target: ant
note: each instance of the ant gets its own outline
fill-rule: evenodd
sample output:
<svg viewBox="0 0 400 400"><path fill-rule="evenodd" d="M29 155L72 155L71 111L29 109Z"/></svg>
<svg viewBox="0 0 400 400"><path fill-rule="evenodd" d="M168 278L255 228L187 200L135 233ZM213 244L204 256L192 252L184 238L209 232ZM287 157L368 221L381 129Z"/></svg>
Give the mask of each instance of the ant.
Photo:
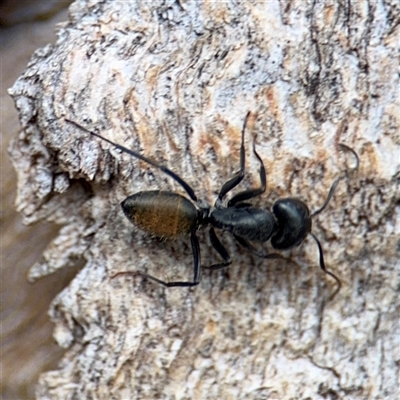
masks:
<svg viewBox="0 0 400 400"><path fill-rule="evenodd" d="M319 240L312 232L312 219L326 208L338 184L342 177L337 178L333 183L323 206L311 214L306 204L297 198L280 198L272 205L272 211L255 207L246 201L261 195L266 189L266 174L264 165L253 144L253 152L260 164L259 173L261 184L259 188L245 190L235 195L224 205L223 198L243 180L245 171L245 159L244 136L250 112L245 117L241 134L240 161L240 170L221 187L213 208L206 202L197 198L192 187L173 171L142 155L121 145L117 144L69 119L64 120L112 145L118 149L161 170L177 182L186 192L192 201L175 192L155 190L138 192L126 198L121 204L124 214L134 225L156 237L175 237L189 233L193 255L193 281L166 282L143 272L119 272L114 277L121 274L139 274L167 287L190 287L200 284L201 268L214 270L229 266L232 261L226 249L217 236L215 228L230 232L238 243L259 257L266 258L282 258L279 254L261 254L250 242L262 243L271 240L272 247L277 250L287 250L300 245L309 233L315 241L319 250L319 264L321 269L335 280L338 286L334 296L340 290L341 282L338 277L326 269L322 247ZM212 245L224 261L207 267L201 266L199 243L195 231L209 226L209 236ZM356 157L357 163L355 169L358 169L359 159L355 151L346 145L338 144L344 149L349 151Z"/></svg>

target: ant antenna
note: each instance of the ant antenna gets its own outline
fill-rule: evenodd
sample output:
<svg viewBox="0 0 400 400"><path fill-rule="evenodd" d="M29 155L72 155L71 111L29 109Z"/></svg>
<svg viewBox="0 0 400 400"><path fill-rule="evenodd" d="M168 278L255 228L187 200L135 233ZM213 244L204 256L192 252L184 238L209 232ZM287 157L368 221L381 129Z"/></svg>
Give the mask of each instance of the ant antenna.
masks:
<svg viewBox="0 0 400 400"><path fill-rule="evenodd" d="M320 213L326 208L332 197L339 183L342 178L340 177L333 182L327 197L322 207L311 214L311 217L314 217Z"/></svg>
<svg viewBox="0 0 400 400"><path fill-rule="evenodd" d="M354 168L351 169L355 170L358 170L360 162L358 154L355 151L355 150L343 143L339 143L338 146L347 151L351 152L356 160L356 164Z"/></svg>
<svg viewBox="0 0 400 400"><path fill-rule="evenodd" d="M332 277L337 283L337 288L333 294L332 293L331 299L333 299L341 289L342 284L339 278L334 274L326 269L323 253L322 247L317 237L311 232L309 233L313 238L318 246L319 252L319 261L320 267L324 272ZM320 213L326 208L332 197L339 183L347 174L338 177L333 183L331 187L323 206L310 215L314 217ZM358 156L356 152L350 147L342 143L338 143L339 147L352 153L356 160L356 165L353 170L358 170L360 161Z"/></svg>
<svg viewBox="0 0 400 400"><path fill-rule="evenodd" d="M343 176L339 176L333 183L331 187L327 197L324 203L321 208L320 208L311 214L311 217L314 217L319 214L326 208L332 197L339 183L342 179L344 179L345 175ZM338 146L345 150L346 150L352 153L356 160L356 166L352 169L357 170L358 170L359 166L359 158L356 152L350 147L342 143L339 143Z"/></svg>

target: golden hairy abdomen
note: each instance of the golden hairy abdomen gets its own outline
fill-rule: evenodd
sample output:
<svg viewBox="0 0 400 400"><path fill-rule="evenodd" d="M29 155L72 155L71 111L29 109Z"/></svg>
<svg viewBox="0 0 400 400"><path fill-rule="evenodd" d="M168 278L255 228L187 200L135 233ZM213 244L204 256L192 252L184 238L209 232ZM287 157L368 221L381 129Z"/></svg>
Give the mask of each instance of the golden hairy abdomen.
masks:
<svg viewBox="0 0 400 400"><path fill-rule="evenodd" d="M198 219L198 212L193 203L186 198L176 193L165 191L143 191L130 196L120 204L125 214L130 221L139 228L157 237L173 237L191 232L196 227Z"/></svg>

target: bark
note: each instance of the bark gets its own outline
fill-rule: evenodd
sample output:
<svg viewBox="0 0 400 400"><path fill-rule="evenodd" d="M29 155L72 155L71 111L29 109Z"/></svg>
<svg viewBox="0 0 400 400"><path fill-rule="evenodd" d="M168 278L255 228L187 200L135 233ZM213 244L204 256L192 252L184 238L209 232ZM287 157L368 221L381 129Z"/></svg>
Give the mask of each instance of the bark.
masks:
<svg viewBox="0 0 400 400"><path fill-rule="evenodd" d="M37 398L273 399L306 398L398 399L399 395L400 336L399 313L400 267L398 259L400 244L400 190L399 83L396 56L400 14L395 1L365 1L357 4L337 2L152 2L76 1L70 8L70 20L60 27L57 45L37 51L25 72L10 91L19 110L23 132L13 145L12 156L18 172L18 207L28 223L45 219L62 225L58 235L44 253L42 262L31 268L31 281L86 259L86 263L67 288L54 299L51 309L57 343L68 350L58 369L42 375L37 390ZM259 185L258 163L252 152L253 141L267 169L268 191L252 202L259 207L270 207L278 197L296 196L306 201L312 211L321 207L335 177L345 175L327 209L313 220L313 231L323 243L327 268L340 277L344 286L334 300L329 300L336 284L318 268L318 251L312 239L277 260L261 260L239 246L228 233L220 235L233 260L231 268L205 273L198 288L166 288L141 278L115 274L121 271L145 271L164 280L192 279L192 262L189 238L160 242L131 226L118 205L126 196L144 190L163 189L184 193L181 187L160 171L121 152L63 120L67 117L168 166L193 186L198 197L213 204L221 186L238 170L241 127L247 111L252 112L246 136L246 178L238 190ZM199 233L203 265L219 261L204 232ZM361 161L358 173L350 173L355 159L337 149L340 141L355 149Z"/></svg>
<svg viewBox="0 0 400 400"><path fill-rule="evenodd" d="M1 322L0 339L1 354L0 361L1 380L0 395L1 400L33 399L39 375L44 371L56 368L64 351L52 340L53 325L47 313L50 303L76 273L73 269L64 269L41 280L34 285L29 284L26 278L27 270L40 258L47 244L57 235L58 227L50 223L43 223L27 226L23 225L20 213L16 212L14 204L17 190L17 175L7 154L7 145L18 133L20 126L12 98L8 95L7 90L25 69L33 51L49 42L56 40L54 29L55 23L66 20L67 15L66 11L47 21L36 21L8 27L0 27L0 57L1 61L0 76L0 127L2 143L0 161L1 178L0 183L1 188L0 253L1 282L0 287L1 295L0 318ZM25 10L14 3L18 15L29 15L31 2ZM1 2L0 15L4 17L2 6L5 2Z"/></svg>

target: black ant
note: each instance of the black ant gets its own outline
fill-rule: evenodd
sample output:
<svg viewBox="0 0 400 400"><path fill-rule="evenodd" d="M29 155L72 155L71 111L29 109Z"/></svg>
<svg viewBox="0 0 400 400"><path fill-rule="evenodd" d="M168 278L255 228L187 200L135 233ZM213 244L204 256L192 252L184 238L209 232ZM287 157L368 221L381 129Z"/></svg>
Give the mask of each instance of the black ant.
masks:
<svg viewBox="0 0 400 400"><path fill-rule="evenodd" d="M309 233L317 244L319 251L319 264L322 270L337 282L338 287L334 294L340 290L341 282L338 277L326 269L322 247L316 236L311 232L312 218L322 212L327 206L338 184L342 177L336 178L322 207L311 214L306 204L301 200L294 198L279 199L273 204L272 211L255 207L246 201L261 195L266 189L266 174L263 162L253 146L253 151L260 164L259 173L261 184L259 188L242 191L235 195L224 205L222 199L243 180L245 169L245 156L244 141L245 131L250 114L248 111L242 128L240 154L240 170L222 186L213 208L206 202L198 199L190 185L169 169L136 152L113 142L71 120L66 120L83 130L105 141L126 153L160 169L181 185L193 202L175 192L155 190L139 192L126 198L121 204L122 209L127 218L136 226L156 237L174 237L184 234L190 234L194 265L193 281L182 281L166 282L142 272L122 272L115 274L138 274L168 287L191 287L199 284L202 268L215 269L226 267L232 262L227 251L217 236L214 228L230 232L241 245L261 258L277 258L282 256L275 254L261 254L250 242L267 242L270 238L273 249L286 250L301 244ZM212 246L222 258L223 262L206 267L202 267L200 261L200 250L196 230L210 226L209 235ZM359 160L355 151L343 144L339 144L342 148L351 152L356 157L358 169Z"/></svg>

